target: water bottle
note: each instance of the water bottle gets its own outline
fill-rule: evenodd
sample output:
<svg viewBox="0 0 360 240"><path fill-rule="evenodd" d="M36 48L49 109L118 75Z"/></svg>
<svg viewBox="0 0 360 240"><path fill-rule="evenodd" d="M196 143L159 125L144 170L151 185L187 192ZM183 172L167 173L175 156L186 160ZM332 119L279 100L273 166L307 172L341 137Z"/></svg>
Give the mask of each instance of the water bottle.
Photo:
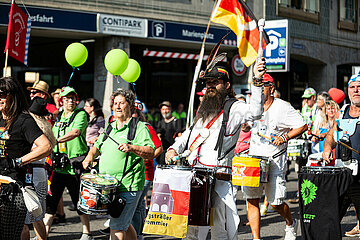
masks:
<svg viewBox="0 0 360 240"><path fill-rule="evenodd" d="M349 134L345 131L343 133L343 137L340 139L339 140L342 144L340 144L340 156L342 161L347 161L352 159L352 151L348 148L343 145L344 144L351 147L351 143Z"/></svg>

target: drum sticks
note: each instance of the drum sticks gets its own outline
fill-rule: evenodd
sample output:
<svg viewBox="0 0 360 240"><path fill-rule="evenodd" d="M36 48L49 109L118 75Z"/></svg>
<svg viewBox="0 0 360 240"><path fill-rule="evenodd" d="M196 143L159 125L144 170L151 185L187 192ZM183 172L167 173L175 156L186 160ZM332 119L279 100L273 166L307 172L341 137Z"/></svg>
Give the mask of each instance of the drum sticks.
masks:
<svg viewBox="0 0 360 240"><path fill-rule="evenodd" d="M116 144L119 146L120 144L114 139L108 135L104 129L105 128L100 128L99 131L100 134L104 133L104 134Z"/></svg>
<svg viewBox="0 0 360 240"><path fill-rule="evenodd" d="M358 151L344 143L340 141L336 141L339 143L343 146L353 151L358 154L359 154L359 151Z"/></svg>

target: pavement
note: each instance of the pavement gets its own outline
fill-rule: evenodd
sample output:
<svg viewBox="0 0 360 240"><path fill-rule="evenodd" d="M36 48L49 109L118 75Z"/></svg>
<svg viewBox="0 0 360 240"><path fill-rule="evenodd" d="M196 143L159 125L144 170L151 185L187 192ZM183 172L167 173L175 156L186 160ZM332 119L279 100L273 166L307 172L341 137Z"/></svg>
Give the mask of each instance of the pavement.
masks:
<svg viewBox="0 0 360 240"><path fill-rule="evenodd" d="M64 200L66 219L66 223L57 224L52 226L48 239L51 240L61 240L80 239L81 235L82 226L79 218L75 211L70 211L69 209L72 204L69 196L66 192L64 195ZM261 218L261 235L263 240L283 239L285 234L284 230L285 228L285 223L281 216L277 213L270 213ZM103 224L106 219L102 216L90 216L91 222L91 230L94 238L99 240L106 239L110 238L100 233L99 230L104 228ZM345 232L350 230L356 225L356 219L353 207L349 209L347 214L343 219L341 223L343 239L355 239L353 238L343 236ZM297 175L294 171L294 164L290 168L291 172L288 177L286 202L290 199L296 197L297 187ZM240 190L237 195L237 202L238 212L242 222L246 221L246 205ZM243 240L252 239L251 230L249 226L244 226L241 222L238 231L238 238ZM299 204L294 204L288 203L291 211L294 218L299 219ZM149 240L175 239L177 238L165 236L144 235L144 239ZM301 239L300 225L297 231L298 235L297 240ZM31 230L31 236L34 236L34 232Z"/></svg>

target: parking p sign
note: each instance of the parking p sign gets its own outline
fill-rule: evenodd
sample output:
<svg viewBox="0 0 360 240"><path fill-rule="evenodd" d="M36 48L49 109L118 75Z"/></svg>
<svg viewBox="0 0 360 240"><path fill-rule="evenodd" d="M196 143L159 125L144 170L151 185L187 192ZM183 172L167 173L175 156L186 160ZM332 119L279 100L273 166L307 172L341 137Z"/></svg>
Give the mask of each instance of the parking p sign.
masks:
<svg viewBox="0 0 360 240"><path fill-rule="evenodd" d="M267 33L271 42L266 46L263 56L265 57L267 66L268 72L285 72L289 71L288 66L289 59L288 54L288 38L289 40L288 33L288 20L287 19L283 20L276 20L266 21L264 29Z"/></svg>

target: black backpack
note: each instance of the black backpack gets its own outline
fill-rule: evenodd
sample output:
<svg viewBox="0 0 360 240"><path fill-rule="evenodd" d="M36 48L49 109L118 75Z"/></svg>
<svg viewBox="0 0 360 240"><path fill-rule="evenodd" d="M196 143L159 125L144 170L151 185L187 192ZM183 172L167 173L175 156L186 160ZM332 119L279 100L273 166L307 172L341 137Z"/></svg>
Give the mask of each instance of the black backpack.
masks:
<svg viewBox="0 0 360 240"><path fill-rule="evenodd" d="M129 130L127 138L128 142L129 145L135 137L136 132L138 123L140 118L132 117L129 124ZM129 152L128 154L127 152L125 161L123 174L119 182L119 184L124 177L124 176L128 174L133 167L137 165L141 160L142 162L142 158L140 158L132 164L130 168L126 171L126 168L129 156ZM99 146L99 148L100 150L103 144L108 138L109 135L113 128L111 124L109 123L106 129L106 131L102 141Z"/></svg>

